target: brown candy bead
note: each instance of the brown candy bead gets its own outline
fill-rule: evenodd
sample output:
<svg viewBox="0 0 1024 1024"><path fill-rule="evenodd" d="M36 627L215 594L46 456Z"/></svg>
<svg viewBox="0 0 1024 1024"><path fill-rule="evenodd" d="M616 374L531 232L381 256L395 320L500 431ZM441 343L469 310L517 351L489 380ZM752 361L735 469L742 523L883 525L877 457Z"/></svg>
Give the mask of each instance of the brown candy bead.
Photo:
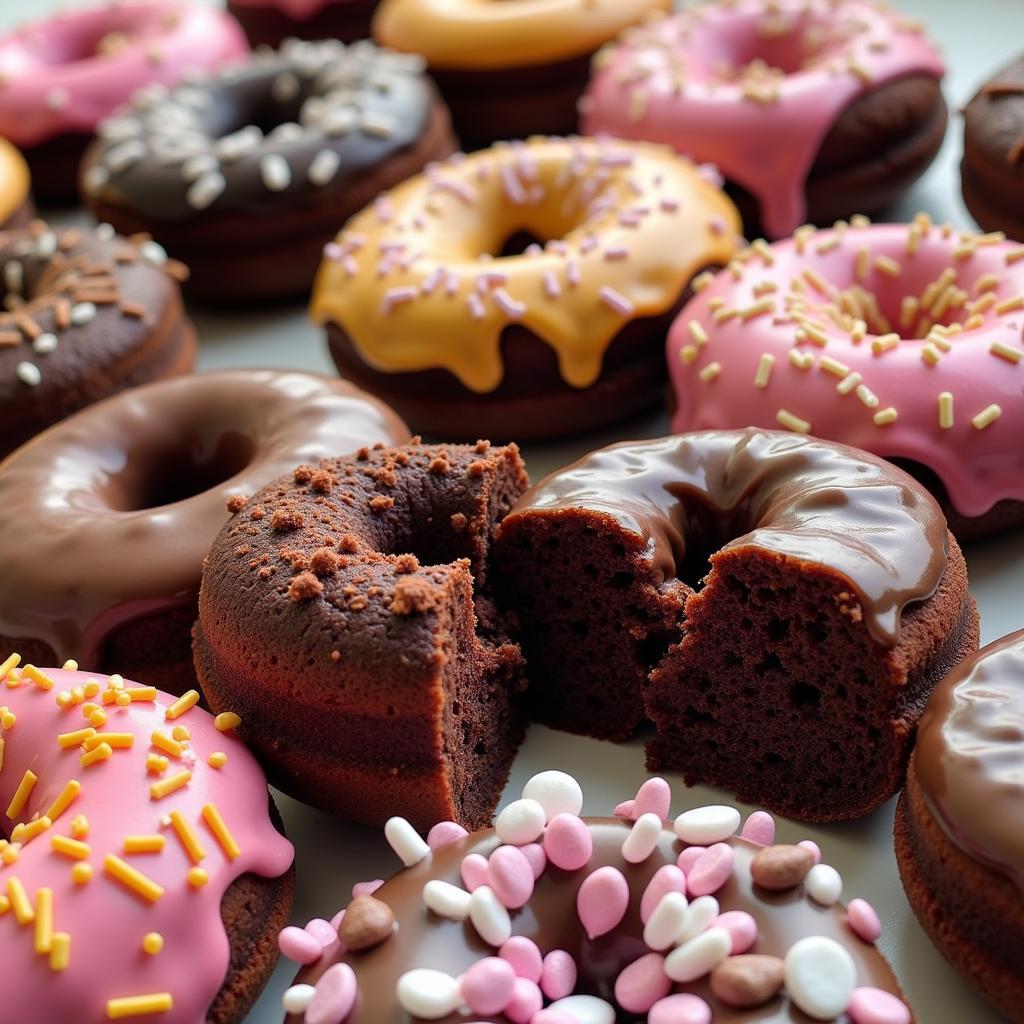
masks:
<svg viewBox="0 0 1024 1024"><path fill-rule="evenodd" d="M750 868L753 881L762 888L774 891L780 891L792 888L800 884L814 864L814 857L810 850L800 846L780 844L764 848L757 853L752 860Z"/></svg>
<svg viewBox="0 0 1024 1024"><path fill-rule="evenodd" d="M711 990L718 999L730 1006L746 1008L763 1005L776 996L783 986L784 974L784 961L778 957L766 955L748 954L729 957L714 968L710 977Z"/></svg>
<svg viewBox="0 0 1024 1024"><path fill-rule="evenodd" d="M394 915L389 905L370 895L359 895L354 898L348 906L339 928L339 936L346 947L352 951L367 949L377 945L391 936L394 926Z"/></svg>

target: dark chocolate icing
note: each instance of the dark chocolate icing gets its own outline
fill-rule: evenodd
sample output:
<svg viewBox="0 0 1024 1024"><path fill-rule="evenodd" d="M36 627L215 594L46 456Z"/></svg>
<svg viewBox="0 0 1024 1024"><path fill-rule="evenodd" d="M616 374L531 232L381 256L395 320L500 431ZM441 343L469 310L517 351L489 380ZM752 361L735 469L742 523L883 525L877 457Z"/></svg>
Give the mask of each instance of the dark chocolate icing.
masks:
<svg viewBox="0 0 1024 1024"><path fill-rule="evenodd" d="M574 956L580 971L576 992L594 994L611 1002L615 978L624 967L649 951L643 942L639 906L645 886L662 865L674 863L683 846L667 827L654 854L638 866L625 863L620 851L630 825L618 819L588 818L595 851L586 869L571 873L549 867L538 881L534 895L525 908L512 913L513 933L533 938L543 953L562 948ZM461 886L458 866L468 853L487 855L501 843L491 829L438 849L420 864L395 876L374 894L394 910L399 927L389 940L369 952L345 955L358 976L359 1000L345 1024L409 1024L411 1018L396 1004L396 980L409 969L429 967L457 975L494 950L479 938L472 925L441 919L426 909L421 898L425 882L437 877ZM846 924L843 906L822 907L809 899L800 887L779 894L753 888L748 864L759 847L739 838L731 840L736 856L733 876L716 895L722 910L745 910L758 922L758 938L752 952L781 956L801 937L819 935L836 940L850 952L856 966L859 985L876 986L903 998L892 972L875 947L857 939ZM587 939L575 908L580 885L591 871L608 864L623 872L631 888L630 906L618 929L591 942ZM697 993L714 1008L714 1024L809 1024L810 1019L783 995L760 1007L741 1010L725 1006L712 995L707 980L675 988ZM299 972L296 983L312 983L340 958L334 946L318 963ZM302 1024L302 1015L287 1016L288 1024ZM444 1019L449 1024L468 1019L456 1014ZM639 1014L620 1014L620 1020L637 1020ZM501 1015L474 1020L506 1020Z"/></svg>
<svg viewBox="0 0 1024 1024"><path fill-rule="evenodd" d="M704 548L752 546L795 560L823 565L846 578L859 599L866 624L877 641L891 648L898 641L900 613L907 604L932 597L942 578L947 562L947 531L942 512L932 497L907 474L879 458L845 446L791 433L749 429L737 431L707 431L642 442L629 442L602 449L539 482L519 500L508 519L520 512L557 511L578 507L605 513L646 541L653 567L666 578L676 575L694 541Z"/></svg>
<svg viewBox="0 0 1024 1024"><path fill-rule="evenodd" d="M248 496L270 480L297 467L377 442L392 443L408 439L408 429L389 408L345 382L302 373L246 370L187 377L131 390L87 409L39 436L0 465L0 579L7 581L0 595L0 636L39 639L51 645L59 661L74 657L85 666L96 665L105 636L120 623L196 599L204 556L229 515L225 504L230 496Z"/></svg>
<svg viewBox="0 0 1024 1024"><path fill-rule="evenodd" d="M955 668L937 687L920 722L913 762L915 776L930 810L954 844L969 855L1008 875L1024 891L1024 629L990 644Z"/></svg>

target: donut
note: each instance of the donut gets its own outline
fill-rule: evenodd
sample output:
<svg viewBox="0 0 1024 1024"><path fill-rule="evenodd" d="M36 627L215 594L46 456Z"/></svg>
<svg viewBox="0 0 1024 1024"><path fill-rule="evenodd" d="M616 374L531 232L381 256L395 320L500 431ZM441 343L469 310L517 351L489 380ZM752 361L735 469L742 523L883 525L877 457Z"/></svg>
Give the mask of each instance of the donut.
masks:
<svg viewBox="0 0 1024 1024"><path fill-rule="evenodd" d="M35 1024L151 1018L165 1024L240 1024L269 978L277 960L276 935L290 914L294 884L293 849L283 836L259 765L232 732L232 716L217 719L197 707L195 690L180 699L112 675L21 666L16 653L0 663L3 768L0 772L0 803L6 810L0 829L0 940L3 944L5 1017Z"/></svg>
<svg viewBox="0 0 1024 1024"><path fill-rule="evenodd" d="M241 24L252 46L279 46L287 37L313 40L336 39L348 44L369 37L372 16L379 0L228 0L227 9Z"/></svg>
<svg viewBox="0 0 1024 1024"><path fill-rule="evenodd" d="M1024 630L995 641L956 667L939 685L922 717L905 787L897 807L895 837L897 864L908 899L922 926L945 958L1010 1022L1024 1022L1024 910L1020 893L1024 887L1024 835L1019 824L1023 789L1021 766L1024 725Z"/></svg>
<svg viewBox="0 0 1024 1024"><path fill-rule="evenodd" d="M54 427L6 459L0 472L0 579L17 583L0 589L0 647L15 647L38 666L73 658L104 672L117 663L145 682L178 693L193 682L189 633L195 620L202 561L231 508L287 468L368 443L394 442L409 436L405 427L390 410L348 384L302 373L245 370L186 377L131 390L86 409Z"/></svg>
<svg viewBox="0 0 1024 1024"><path fill-rule="evenodd" d="M51 227L38 219L26 227L0 232L0 280L6 303L0 315L0 460L40 432L82 408L138 384L175 377L193 370L197 352L196 331L184 313L180 285L189 272L147 236L120 237L106 224L94 229Z"/></svg>
<svg viewBox="0 0 1024 1024"><path fill-rule="evenodd" d="M352 902L322 930L326 945L318 951L295 926L281 932L280 947L305 965L283 997L287 1024L335 1021L347 1024L407 1024L412 1020L597 1024L642 1020L652 1024L778 1024L839 1019L850 1024L911 1024L915 1019L892 972L875 945L881 929L877 913L863 898L840 904L843 882L813 842L775 843L776 822L762 810L749 816L740 832L741 812L728 805L693 807L670 819L671 788L663 778L652 778L611 817L579 817L583 794L573 777L552 770L533 777L498 817L494 828L468 834L450 821L435 826L425 843L401 818L389 822L384 833L405 867L387 882L358 885Z"/></svg>
<svg viewBox="0 0 1024 1024"><path fill-rule="evenodd" d="M517 697L522 688L520 651L508 638L510 623L492 605L487 574L488 548L495 525L527 485L517 448L488 445L431 447L414 442L408 446L370 450L298 468L254 494L215 539L204 569L194 641L195 663L203 691L213 709L237 708L244 718L241 733L280 788L298 798L346 818L378 825L399 812L424 829L442 816L477 827L489 821L524 731Z"/></svg>
<svg viewBox="0 0 1024 1024"><path fill-rule="evenodd" d="M27 164L17 149L5 139L0 138L0 230L4 230L24 226L32 219L34 212L30 192L30 176Z"/></svg>
<svg viewBox="0 0 1024 1024"><path fill-rule="evenodd" d="M1020 198L1020 186L1024 177L1024 58L1019 57L984 84L964 109L964 138L961 171L963 200L974 219L987 231L1001 230L1014 239L1024 240L1024 205Z"/></svg>
<svg viewBox="0 0 1024 1024"><path fill-rule="evenodd" d="M376 41L395 50L422 53L452 112L457 134L467 148L482 148L498 140L522 138L535 134L565 135L577 129L576 104L586 85L591 57L624 29L651 15L671 9L671 0L599 0L590 4L572 0L522 0L514 4L468 0L381 0L371 28Z"/></svg>
<svg viewBox="0 0 1024 1024"><path fill-rule="evenodd" d="M944 64L919 24L872 0L719 0L636 29L599 54L581 109L583 130L664 143L695 159L714 163L726 178L740 208L749 238L760 230L771 238L785 237L806 221L822 224L857 213L870 213L887 207L925 171L941 147L949 117L940 87Z"/></svg>
<svg viewBox="0 0 1024 1024"><path fill-rule="evenodd" d="M308 43L292 40L279 50L255 54L249 62L164 94L144 92L100 127L100 137L83 159L81 178L85 200L96 216L125 231L147 230L195 270L189 296L215 303L244 303L307 296L323 247L339 225L386 189L456 149L446 110L415 56L385 53L366 41L349 47L335 41Z"/></svg>
<svg viewBox="0 0 1024 1024"><path fill-rule="evenodd" d="M452 160L394 189L349 222L326 252L314 285L310 315L326 328L332 357L343 376L380 395L399 410L416 431L464 440L488 434L501 439L539 440L592 430L637 413L662 400L666 372L660 344L697 271L727 263L736 249L739 221L733 205L691 165L663 149L601 140L538 138Z"/></svg>
<svg viewBox="0 0 1024 1024"><path fill-rule="evenodd" d="M495 541L492 572L500 604L515 610L528 667L531 716L552 726L602 738L625 739L647 718L657 730L646 746L649 769L679 771L689 783L720 785L744 799L802 820L826 821L861 817L895 794L902 783L915 723L931 690L951 666L978 647L978 615L967 587L965 562L934 500L914 479L883 460L848 447L784 432L751 429L694 433L603 448L534 485L502 521Z"/></svg>
<svg viewBox="0 0 1024 1024"><path fill-rule="evenodd" d="M69 202L75 199L75 173L82 153L100 121L144 85L159 93L193 72L212 69L247 52L244 34L232 17L205 5L166 0L129 0L62 12L24 25L0 37L0 133L23 151L31 167L36 198L48 202Z"/></svg>
<svg viewBox="0 0 1024 1024"><path fill-rule="evenodd" d="M1024 427L1024 348L1020 341L1024 313L1024 248L1004 242L1000 234L978 235L935 226L921 214L910 225L869 225L859 221L817 233L811 228L771 247L758 242L696 296L672 326L667 349L675 406L671 422L673 431L759 426L809 432L897 460L933 489L960 540L992 533L1024 521L1024 464L1017 436Z"/></svg>

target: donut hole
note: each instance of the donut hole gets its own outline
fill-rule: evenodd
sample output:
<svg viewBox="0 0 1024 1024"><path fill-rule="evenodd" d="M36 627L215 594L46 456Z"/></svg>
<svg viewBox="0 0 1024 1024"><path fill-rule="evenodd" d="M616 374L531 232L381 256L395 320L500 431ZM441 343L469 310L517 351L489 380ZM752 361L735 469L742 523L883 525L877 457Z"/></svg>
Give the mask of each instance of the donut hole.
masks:
<svg viewBox="0 0 1024 1024"><path fill-rule="evenodd" d="M253 88L252 82L236 82L225 85L218 96L218 102L211 105L207 116L211 118L206 127L208 134L215 138L222 138L246 129L257 128L263 136L270 134L284 124L297 122L300 118L303 105L308 96L307 88L297 76L293 76L295 93L291 95L287 87L278 87L276 96L273 82L286 80L281 75L267 83L267 88Z"/></svg>

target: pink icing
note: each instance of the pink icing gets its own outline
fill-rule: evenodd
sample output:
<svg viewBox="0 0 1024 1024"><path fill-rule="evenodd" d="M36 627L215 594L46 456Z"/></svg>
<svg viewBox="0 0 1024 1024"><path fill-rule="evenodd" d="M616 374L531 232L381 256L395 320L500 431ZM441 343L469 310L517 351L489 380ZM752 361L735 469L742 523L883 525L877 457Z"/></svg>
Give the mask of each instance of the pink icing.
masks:
<svg viewBox="0 0 1024 1024"><path fill-rule="evenodd" d="M63 134L91 134L99 121L110 115L138 89L152 83L175 85L192 71L210 72L227 61L243 57L249 50L240 26L228 14L205 5L164 0L157 2L113 4L63 13L22 27L0 39L0 133L22 147L33 146ZM122 36L127 40L117 52L97 54L98 44Z"/></svg>
<svg viewBox="0 0 1024 1024"><path fill-rule="evenodd" d="M723 271L683 309L668 335L667 354L677 405L671 428L677 432L747 426L780 427L780 409L801 418L813 434L889 457L908 459L930 467L942 481L956 510L967 516L982 515L1001 499L1024 500L1024 462L1019 439L1024 427L1024 361L1013 362L1023 350L1024 309L1012 308L1024 289L1024 250L991 236L964 236L918 218L914 225L842 226L751 250L730 270ZM935 344L917 336L921 324L900 327L903 296L920 296L947 268L954 273L953 287L967 293L963 304L946 309L937 319L944 326L980 316L980 322ZM885 324L878 324L860 340L831 319L824 307L853 284L875 295L892 331L901 334L896 346L875 354L873 347ZM798 340L797 300L821 330L820 338ZM939 394L953 395L953 426L940 425ZM840 391L844 370L861 375L863 390ZM775 358L766 386L754 385L765 355ZM973 306L987 284L996 301L980 312ZM741 313L766 300L774 307L767 314L744 317ZM685 351L694 339L693 321L707 332L707 342ZM974 420L995 405L1002 413L983 427ZM824 296L802 276L817 276L832 292ZM715 322L715 307L739 311L724 322ZM790 362L793 348L810 364L804 370ZM891 408L897 413L894 422L884 422ZM1009 359L991 350L1004 345ZM877 268L879 256L887 266L888 274ZM938 356L936 366L924 360Z"/></svg>
<svg viewBox="0 0 1024 1024"><path fill-rule="evenodd" d="M824 139L844 108L873 87L913 73L941 77L945 69L933 45L908 20L864 0L739 0L699 7L628 33L591 81L581 108L584 134L605 132L624 138L663 142L699 161L708 161L757 197L765 230L773 237L786 236L805 220L804 182ZM772 79L752 77L751 62L760 60L780 71ZM808 58L804 41L819 39Z"/></svg>
<svg viewBox="0 0 1024 1024"><path fill-rule="evenodd" d="M165 720L165 708L175 699L159 693L156 702L103 705L109 717L101 732L130 732L136 737L132 748L115 749L108 760L82 768L79 748L61 749L56 734L87 727L80 705L60 710L56 694L96 678L87 673L46 670L56 685L48 692L26 681L13 688L0 681L0 702L17 716L13 726L3 731L5 746L0 781L0 820L8 831L14 824L5 813L27 767L39 776L18 822L45 812L70 779L78 779L82 792L50 828L24 845L15 864L0 867L0 891L8 895L10 878L17 877L31 896L42 886L54 890L54 929L71 934L70 963L61 973L51 970L47 956L33 953L33 924L19 925L12 909L0 915L0 945L4 950L4 1016L41 1024L107 1020L107 999L165 992L173 995L173 1009L149 1018L164 1024L201 1024L226 975L230 950L220 915L221 900L230 883L248 871L271 878L285 873L293 859L292 847L273 827L267 811L267 783L257 763L234 734L217 732L211 715L194 707L172 723ZM193 757L172 758L166 776L188 767L193 774L189 785L159 800L151 799L150 786L158 776L148 775L144 766L154 730L170 733L176 723L190 729ZM88 819L92 880L81 886L70 878L74 861L52 850L52 836L70 836L73 817L82 814ZM207 855L200 863L210 877L205 887L193 888L185 879L192 864L174 830L161 821L177 810L193 828ZM166 890L154 904L144 900L104 873L105 855L116 854ZM231 861L201 817L202 807L214 803L242 851ZM125 835L165 835L163 852L128 854L122 849ZM142 939L149 931L163 935L164 948L154 956L142 951ZM217 750L227 754L227 763L219 769L208 766L207 757Z"/></svg>

